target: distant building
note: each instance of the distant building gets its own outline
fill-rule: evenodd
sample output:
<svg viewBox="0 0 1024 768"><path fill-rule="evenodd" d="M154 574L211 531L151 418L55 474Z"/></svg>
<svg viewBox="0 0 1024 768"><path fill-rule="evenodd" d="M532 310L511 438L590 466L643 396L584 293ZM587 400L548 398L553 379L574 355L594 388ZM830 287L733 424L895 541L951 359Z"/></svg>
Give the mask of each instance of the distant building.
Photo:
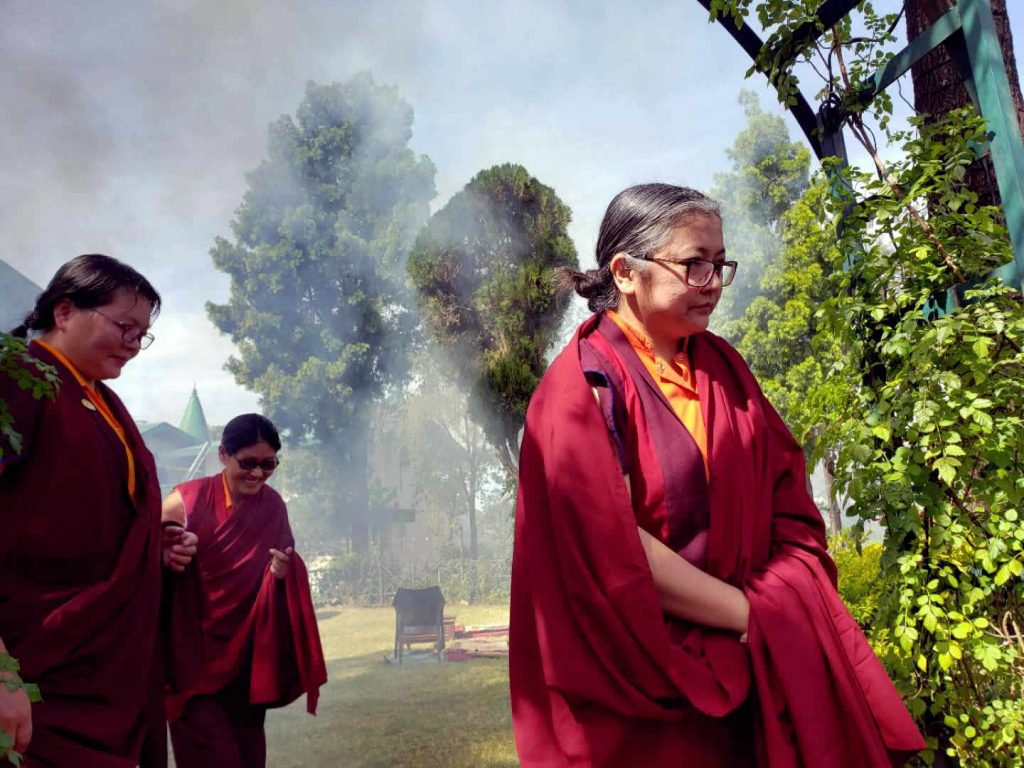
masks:
<svg viewBox="0 0 1024 768"><path fill-rule="evenodd" d="M205 442L210 440L210 431L195 385L179 424L178 429L198 440Z"/></svg>
<svg viewBox="0 0 1024 768"><path fill-rule="evenodd" d="M0 331L8 332L23 321L27 313L34 307L36 299L43 289L30 280L4 261L0 259Z"/></svg>
<svg viewBox="0 0 1024 768"><path fill-rule="evenodd" d="M220 469L214 432L207 424L198 393L194 386L177 428L166 422L137 422L144 441L154 456L162 492L164 496L177 484L192 479L218 473Z"/></svg>

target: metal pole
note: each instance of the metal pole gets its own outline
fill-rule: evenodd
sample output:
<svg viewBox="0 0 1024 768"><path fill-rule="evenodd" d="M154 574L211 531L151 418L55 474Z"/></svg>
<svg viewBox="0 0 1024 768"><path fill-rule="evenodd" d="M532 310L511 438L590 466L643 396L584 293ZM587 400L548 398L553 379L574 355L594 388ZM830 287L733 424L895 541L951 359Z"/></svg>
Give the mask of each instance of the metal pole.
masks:
<svg viewBox="0 0 1024 768"><path fill-rule="evenodd" d="M974 74L979 111L992 133L990 144L993 164L1014 255L1016 277L1012 284L1024 291L1024 148L996 29L988 0L959 0L958 4L968 53Z"/></svg>

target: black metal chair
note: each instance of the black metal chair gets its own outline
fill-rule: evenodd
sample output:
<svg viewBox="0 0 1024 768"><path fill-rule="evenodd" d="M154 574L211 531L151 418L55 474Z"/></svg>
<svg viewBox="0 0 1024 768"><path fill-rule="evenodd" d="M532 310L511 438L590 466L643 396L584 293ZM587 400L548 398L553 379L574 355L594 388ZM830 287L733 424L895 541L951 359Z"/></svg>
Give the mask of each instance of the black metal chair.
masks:
<svg viewBox="0 0 1024 768"><path fill-rule="evenodd" d="M445 600L441 589L437 586L419 589L409 589L401 588L396 591L393 602L396 613L395 658L402 664L405 650L415 643L433 643L438 662L441 661L445 646L444 623L443 615Z"/></svg>

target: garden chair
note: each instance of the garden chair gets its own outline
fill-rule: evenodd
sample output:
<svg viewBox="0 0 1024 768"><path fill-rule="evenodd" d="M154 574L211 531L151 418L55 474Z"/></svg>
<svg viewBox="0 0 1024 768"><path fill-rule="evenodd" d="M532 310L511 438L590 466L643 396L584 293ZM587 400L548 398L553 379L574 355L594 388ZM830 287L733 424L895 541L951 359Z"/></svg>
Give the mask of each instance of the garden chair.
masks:
<svg viewBox="0 0 1024 768"><path fill-rule="evenodd" d="M445 647L444 618L443 614L445 599L439 586L427 587L429 588L415 589L400 588L396 592L392 603L396 611L395 656L402 665L405 649L411 649L412 643L432 643L439 663Z"/></svg>

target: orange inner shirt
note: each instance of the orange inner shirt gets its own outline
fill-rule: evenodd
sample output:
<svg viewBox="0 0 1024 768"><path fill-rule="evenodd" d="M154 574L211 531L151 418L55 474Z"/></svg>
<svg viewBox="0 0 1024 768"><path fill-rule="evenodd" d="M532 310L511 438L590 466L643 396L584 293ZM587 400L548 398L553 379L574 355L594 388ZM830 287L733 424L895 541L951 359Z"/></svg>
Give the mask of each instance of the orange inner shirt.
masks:
<svg viewBox="0 0 1024 768"><path fill-rule="evenodd" d="M134 456L129 446L123 426L118 422L112 411L97 389L89 384L65 355L47 342L38 339L34 341L48 351L64 365L73 375L84 391L89 401L115 433L125 449L127 458L128 484L129 495L134 502L136 489L136 473Z"/></svg>
<svg viewBox="0 0 1024 768"><path fill-rule="evenodd" d="M218 525L222 524L227 520L231 513L233 505L233 500L226 478L226 471L221 473L222 484L225 498L225 505L223 511L215 505L215 515Z"/></svg>
<svg viewBox="0 0 1024 768"><path fill-rule="evenodd" d="M668 401L676 415L695 441L704 460L705 474L709 475L707 455L707 434L695 378L692 373L685 338L681 349L672 360L664 360L658 357L651 341L645 334L628 323L613 310L608 310L606 314L623 332L626 338Z"/></svg>

